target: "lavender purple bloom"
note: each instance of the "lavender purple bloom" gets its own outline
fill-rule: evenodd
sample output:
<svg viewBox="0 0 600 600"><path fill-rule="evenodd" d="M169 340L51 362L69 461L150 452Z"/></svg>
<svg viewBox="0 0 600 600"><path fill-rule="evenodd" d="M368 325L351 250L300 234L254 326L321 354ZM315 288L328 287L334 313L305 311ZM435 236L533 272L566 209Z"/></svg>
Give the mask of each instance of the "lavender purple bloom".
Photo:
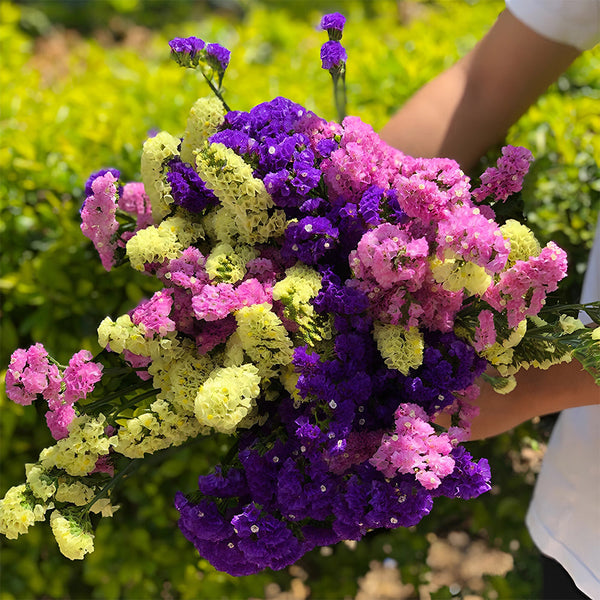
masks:
<svg viewBox="0 0 600 600"><path fill-rule="evenodd" d="M345 49L339 41L331 40L322 44L320 55L322 63L322 68L331 72L341 73L347 60L347 54Z"/></svg>
<svg viewBox="0 0 600 600"><path fill-rule="evenodd" d="M322 17L320 24L321 29L326 30L328 33L330 40L335 40L339 41L341 39L343 30L346 20L342 14L336 12L336 13L327 14Z"/></svg>

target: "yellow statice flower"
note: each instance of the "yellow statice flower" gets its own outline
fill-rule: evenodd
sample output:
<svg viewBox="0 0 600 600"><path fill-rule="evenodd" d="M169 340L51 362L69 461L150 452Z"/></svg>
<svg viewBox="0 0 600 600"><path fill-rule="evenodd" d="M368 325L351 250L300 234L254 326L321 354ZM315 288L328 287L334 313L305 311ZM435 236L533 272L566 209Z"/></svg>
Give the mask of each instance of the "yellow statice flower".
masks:
<svg viewBox="0 0 600 600"><path fill-rule="evenodd" d="M282 369L280 376L280 381L284 387L284 388L291 396L295 403L301 403L304 399L300 395L296 387L299 379L299 373L295 372L293 364L289 364Z"/></svg>
<svg viewBox="0 0 600 600"><path fill-rule="evenodd" d="M209 137L215 133L223 121L225 114L225 110L222 102L216 96L212 95L197 100L192 107L188 116L186 129L181 146L181 160L190 164L195 164L195 152L207 141Z"/></svg>
<svg viewBox="0 0 600 600"><path fill-rule="evenodd" d="M281 367L291 363L293 355L293 345L282 322L267 303L263 303L241 308L235 314L238 327L239 339L245 352L258 368L261 377L270 377L277 374Z"/></svg>
<svg viewBox="0 0 600 600"><path fill-rule="evenodd" d="M559 318L559 324L562 330L566 334L570 334L577 330L582 329L585 327L580 320L570 316L562 314Z"/></svg>
<svg viewBox="0 0 600 600"><path fill-rule="evenodd" d="M216 366L214 361L208 354L198 355L195 349L189 349L170 365L164 376L161 380L159 389L161 390L159 397L167 400L177 412L182 414L193 415L195 399L198 390Z"/></svg>
<svg viewBox="0 0 600 600"><path fill-rule="evenodd" d="M423 336L417 327L411 327L407 330L404 326L400 325L385 324L376 322L374 326L374 332L373 336L376 341L378 349L386 365L390 368L400 371L403 375L407 375L410 368L416 368L422 364L423 358L424 343Z"/></svg>
<svg viewBox="0 0 600 600"><path fill-rule="evenodd" d="M105 348L110 345L110 351L120 354L126 349L131 351L139 355L146 356L150 356L149 343L140 327L134 325L129 314L119 316L114 322L110 317L106 317L100 324L98 328L98 342L101 347Z"/></svg>
<svg viewBox="0 0 600 600"><path fill-rule="evenodd" d="M195 415L200 425L209 426L220 432L229 434L234 433L239 424L251 412L255 405L255 399L260 395L260 377L257 368L251 364L245 364L238 367L227 367L215 369L200 389L197 395L195 403Z"/></svg>
<svg viewBox="0 0 600 600"><path fill-rule="evenodd" d="M39 464L35 463L25 464L26 474L26 481L28 485L35 497L45 501L51 498L56 492L56 484L52 478L48 476L47 471Z"/></svg>
<svg viewBox="0 0 600 600"><path fill-rule="evenodd" d="M492 386L495 392L499 394L505 395L513 391L516 387L517 383L516 379L513 374L509 376L493 378L491 381Z"/></svg>
<svg viewBox="0 0 600 600"><path fill-rule="evenodd" d="M93 552L94 548L94 535L88 531L79 523L71 517L62 515L58 510L54 510L50 517L50 524L61 553L71 560L82 560L86 554Z"/></svg>
<svg viewBox="0 0 600 600"><path fill-rule="evenodd" d="M105 435L105 419L104 415L93 417L85 415L75 418L69 426L69 436L57 441L55 445L45 449L40 453L40 462L43 468L48 470L54 467L65 470L69 474L75 476L82 476L91 472L94 468L98 458L107 454L111 446L114 442Z"/></svg>
<svg viewBox="0 0 600 600"><path fill-rule="evenodd" d="M523 319L516 328L511 330L507 338L501 339L498 337L495 343L481 352L481 356L497 369L501 375L506 376L511 375L517 372L519 367L511 366L513 362L514 352L513 348L518 345L525 335L527 330L527 320Z"/></svg>
<svg viewBox="0 0 600 600"><path fill-rule="evenodd" d="M198 239L204 237L204 231L200 223L194 223L180 216L176 215L166 219L157 226L150 226L140 230L126 242L126 253L133 268L143 272L147 263L161 263L166 260L177 258L182 254L183 250Z"/></svg>
<svg viewBox="0 0 600 600"><path fill-rule="evenodd" d="M506 266L507 269L511 267L519 260L526 261L531 257L537 257L541 251L541 246L533 233L529 228L515 220L509 219L499 228L504 238L510 241L510 251Z"/></svg>
<svg viewBox="0 0 600 600"><path fill-rule="evenodd" d="M196 168L200 177L219 199L222 206L220 210L228 221L234 220L237 231L235 233L229 226L228 231L239 243L253 245L268 242L271 238L283 235L286 225L286 219L283 210L275 209L272 199L266 190L263 181L253 176L252 167L233 151L222 144L216 143L203 147L196 156Z"/></svg>
<svg viewBox="0 0 600 600"><path fill-rule="evenodd" d="M454 292L465 290L470 294L482 296L491 284L492 280L491 276L486 272L484 268L471 262L462 259L450 252L443 261L435 258L430 261L431 270L435 281L443 286L446 290Z"/></svg>
<svg viewBox="0 0 600 600"><path fill-rule="evenodd" d="M159 222L170 212L173 199L171 195L171 188L166 178L165 169L166 163L172 158L179 156L179 139L165 131L161 131L156 136L148 138L143 146L141 161L141 176L145 191L151 202L153 216L155 223Z"/></svg>
<svg viewBox="0 0 600 600"><path fill-rule="evenodd" d="M298 324L300 333L309 344L325 339L330 339L332 334L331 319L316 313L311 302L317 295L321 287L321 276L318 272L304 264L300 263L286 270L286 276L273 287L273 299L281 301L285 307L284 315Z"/></svg>
<svg viewBox="0 0 600 600"><path fill-rule="evenodd" d="M246 273L246 263L256 256L256 252L248 246L239 245L234 249L230 244L224 243L220 243L213 248L206 260L205 269L212 281L234 283L243 279Z"/></svg>
<svg viewBox="0 0 600 600"><path fill-rule="evenodd" d="M244 362L244 347L237 329L228 337L225 346L223 361L223 366L241 366Z"/></svg>
<svg viewBox="0 0 600 600"><path fill-rule="evenodd" d="M44 503L37 501L26 484L12 487L8 490L5 496L0 502L0 532L9 539L15 539L20 535L25 534L34 523L45 519L45 513L48 507Z"/></svg>
<svg viewBox="0 0 600 600"><path fill-rule="evenodd" d="M79 481L73 481L69 482L65 481L59 481L58 489L55 496L55 500L59 502L71 503L77 506L84 506L93 499L96 493L94 488L90 487Z"/></svg>

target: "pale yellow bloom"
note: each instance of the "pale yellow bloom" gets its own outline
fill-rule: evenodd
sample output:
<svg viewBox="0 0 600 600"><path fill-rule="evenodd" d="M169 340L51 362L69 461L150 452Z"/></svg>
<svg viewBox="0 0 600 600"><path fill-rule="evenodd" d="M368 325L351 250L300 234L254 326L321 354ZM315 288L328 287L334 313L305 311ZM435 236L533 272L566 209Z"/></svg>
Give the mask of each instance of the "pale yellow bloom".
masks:
<svg viewBox="0 0 600 600"><path fill-rule="evenodd" d="M240 342L244 351L258 368L261 377L270 377L278 374L281 367L291 363L293 355L293 345L283 324L279 318L271 309L270 304L264 303L241 308L234 314L238 325L238 333Z"/></svg>
<svg viewBox="0 0 600 600"><path fill-rule="evenodd" d="M447 291L457 292L464 289L470 294L482 296L491 284L492 280L491 276L486 272L484 268L469 261L466 261L451 253L446 253L449 255L442 261L434 257L430 262L431 268L433 276L436 282L442 285Z"/></svg>
<svg viewBox="0 0 600 600"><path fill-rule="evenodd" d="M71 560L82 560L86 554L93 552L94 548L94 535L84 529L82 525L69 516L65 517L56 509L50 516L50 524L54 535L60 550L63 555Z"/></svg>
<svg viewBox="0 0 600 600"><path fill-rule="evenodd" d="M260 377L257 368L251 364L245 364L238 367L228 367L216 369L210 376L200 389L197 395L195 405L195 415L201 425L209 426L220 432L229 434L234 432L242 420L250 414L255 405L255 399L260 395Z"/></svg>
<svg viewBox="0 0 600 600"><path fill-rule="evenodd" d="M526 261L531 257L537 257L541 251L541 246L532 231L524 225L513 219L509 219L499 228L505 240L510 240L510 251L506 266L507 269L514 265L518 260Z"/></svg>
<svg viewBox="0 0 600 600"><path fill-rule="evenodd" d="M36 463L25 465L26 473L26 481L35 497L45 501L54 495L56 491L56 483L47 474L46 470L40 465Z"/></svg>
<svg viewBox="0 0 600 600"><path fill-rule="evenodd" d="M416 368L422 364L423 358L424 343L423 336L417 327L411 327L407 330L404 326L400 325L385 324L376 322L374 326L374 331L373 335L380 353L388 367L400 371L403 375L407 375L410 368Z"/></svg>
<svg viewBox="0 0 600 600"><path fill-rule="evenodd" d="M147 139L143 146L141 162L141 175L145 190L151 202L154 222L158 224L170 211L173 200L170 186L166 178L165 166L169 159L178 156L180 139L163 130L155 136Z"/></svg>
<svg viewBox="0 0 600 600"><path fill-rule="evenodd" d="M192 165L195 165L195 153L201 148L211 135L215 133L223 121L225 113L224 107L221 101L216 97L212 95L197 100L192 107L188 116L186 129L181 146L181 160Z"/></svg>
<svg viewBox="0 0 600 600"><path fill-rule="evenodd" d="M45 513L48 507L45 503L37 501L26 484L12 487L8 490L5 496L0 502L0 533L4 535L9 539L16 539L19 535L27 533L29 527L38 521L43 521L45 518Z"/></svg>

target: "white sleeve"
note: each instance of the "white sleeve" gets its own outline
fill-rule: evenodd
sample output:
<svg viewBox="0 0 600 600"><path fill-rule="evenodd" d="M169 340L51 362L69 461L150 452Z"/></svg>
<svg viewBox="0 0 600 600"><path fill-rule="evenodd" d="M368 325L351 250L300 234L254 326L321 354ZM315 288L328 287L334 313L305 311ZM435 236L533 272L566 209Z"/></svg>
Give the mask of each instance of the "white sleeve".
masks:
<svg viewBox="0 0 600 600"><path fill-rule="evenodd" d="M600 0L505 0L506 6L515 17L539 34L552 40L573 46L583 51L592 47L600 42Z"/></svg>

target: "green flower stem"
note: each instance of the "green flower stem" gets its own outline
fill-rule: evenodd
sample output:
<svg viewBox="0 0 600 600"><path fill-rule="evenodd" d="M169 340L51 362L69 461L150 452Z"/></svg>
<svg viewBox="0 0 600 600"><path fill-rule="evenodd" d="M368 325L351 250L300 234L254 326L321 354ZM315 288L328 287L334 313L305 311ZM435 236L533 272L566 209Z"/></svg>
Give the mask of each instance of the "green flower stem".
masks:
<svg viewBox="0 0 600 600"><path fill-rule="evenodd" d="M141 382L141 384L133 384L127 387L112 393L105 396L101 399L95 402L86 405L82 405L85 409L93 411L104 406L108 404L113 400L134 391L146 388L150 384L149 380L148 382Z"/></svg>
<svg viewBox="0 0 600 600"><path fill-rule="evenodd" d="M139 467L141 463L141 460L132 459L124 469L123 469L106 484L83 508L84 511L88 512L97 500L105 496L109 490L113 488L119 480L123 478L128 473L132 470L134 466Z"/></svg>
<svg viewBox="0 0 600 600"><path fill-rule="evenodd" d="M217 97L222 102L224 107L227 112L231 111L230 107L227 104L222 95L220 90L216 88L212 82L206 75L202 70L202 74L210 88Z"/></svg>
<svg viewBox="0 0 600 600"><path fill-rule="evenodd" d="M123 411L134 406L139 402L153 396L156 396L160 391L156 389L152 389L145 393L139 395L133 398L121 406L119 406L114 414L114 419Z"/></svg>

